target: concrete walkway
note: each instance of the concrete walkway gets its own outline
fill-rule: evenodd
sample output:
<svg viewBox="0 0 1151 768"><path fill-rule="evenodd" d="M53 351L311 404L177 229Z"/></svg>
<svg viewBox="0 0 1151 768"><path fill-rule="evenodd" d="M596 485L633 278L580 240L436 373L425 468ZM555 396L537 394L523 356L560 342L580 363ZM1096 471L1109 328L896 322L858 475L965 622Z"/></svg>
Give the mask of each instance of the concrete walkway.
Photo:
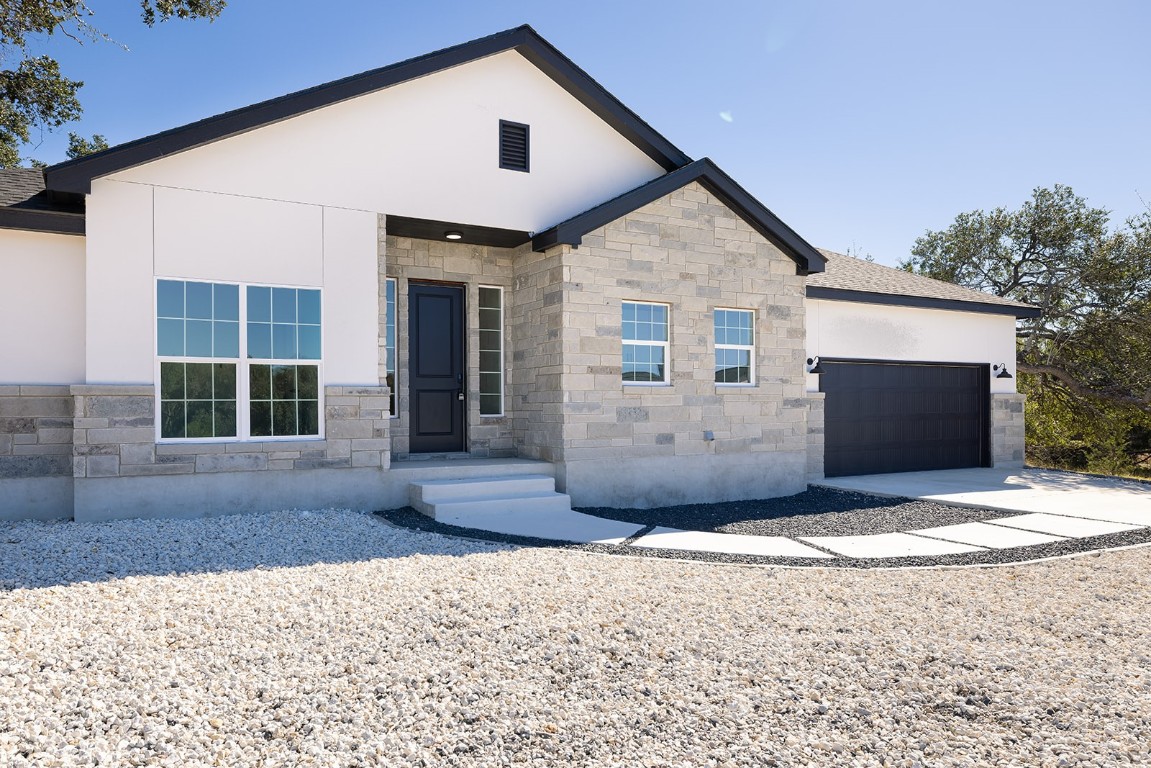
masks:
<svg viewBox="0 0 1151 768"><path fill-rule="evenodd" d="M808 537L758 536L644 526L572 512L527 515L514 513L492 516L478 529L504 534L572 542L609 544L641 548L780 558L836 559L927 558L1032 546L1151 528L1151 486L1136 482L1039 469L966 469L828 479L819 485L842 490L931 501L946 505L1020 513L991 520L882 534Z"/></svg>

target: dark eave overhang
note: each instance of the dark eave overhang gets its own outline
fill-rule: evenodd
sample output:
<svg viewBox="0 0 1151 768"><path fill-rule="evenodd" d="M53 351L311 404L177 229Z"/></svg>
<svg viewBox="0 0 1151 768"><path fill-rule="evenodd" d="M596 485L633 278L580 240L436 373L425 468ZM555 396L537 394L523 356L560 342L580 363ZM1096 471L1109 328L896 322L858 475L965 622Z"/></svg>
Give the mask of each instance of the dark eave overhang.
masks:
<svg viewBox="0 0 1151 768"><path fill-rule="evenodd" d="M808 286L806 293L807 298L920 308L1007 315L1020 319L1025 318L1035 318L1042 315L1038 307L1008 305L980 302L883 293L812 286Z"/></svg>
<svg viewBox="0 0 1151 768"><path fill-rule="evenodd" d="M0 207L0 229L9 229L58 234L83 236L85 232L85 217L83 213L68 213L11 207Z"/></svg>
<svg viewBox="0 0 1151 768"><path fill-rule="evenodd" d="M667 171L686 165L691 160L538 34L529 26L525 25L450 48L248 106L108 149L102 152L49 167L45 174L48 189L87 194L93 179L284 120L311 111L509 50L517 51Z"/></svg>
<svg viewBox="0 0 1151 768"><path fill-rule="evenodd" d="M452 242L504 248L515 248L530 241L530 232L425 219L388 215L386 219L386 231L388 235L437 241ZM448 232L457 232L462 236L458 239L448 240L444 235Z"/></svg>
<svg viewBox="0 0 1151 768"><path fill-rule="evenodd" d="M534 251L543 251L557 244L579 245L584 235L632 212L694 181L712 193L745 220L749 225L796 262L799 274L823 272L826 260L818 251L706 157L669 173L535 235L532 242Z"/></svg>

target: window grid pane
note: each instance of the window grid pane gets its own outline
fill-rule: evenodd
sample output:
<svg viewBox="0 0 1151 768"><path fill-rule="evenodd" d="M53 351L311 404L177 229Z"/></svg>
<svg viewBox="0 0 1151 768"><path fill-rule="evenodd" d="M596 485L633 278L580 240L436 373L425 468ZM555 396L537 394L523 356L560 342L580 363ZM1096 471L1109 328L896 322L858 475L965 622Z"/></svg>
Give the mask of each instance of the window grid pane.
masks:
<svg viewBox="0 0 1151 768"><path fill-rule="evenodd" d="M625 383L666 383L668 379L666 366L669 336L669 309L668 305L624 301L622 305L622 335L623 341L622 368L622 378Z"/></svg>
<svg viewBox="0 0 1151 768"><path fill-rule="evenodd" d="M316 289L272 288L250 285L247 290L248 306L247 318L248 358L256 360L319 360L322 356L320 291Z"/></svg>
<svg viewBox="0 0 1151 768"><path fill-rule="evenodd" d="M160 437L165 438L205 438L236 437L236 363L204 363L162 362L160 368Z"/></svg>
<svg viewBox="0 0 1151 768"><path fill-rule="evenodd" d="M318 384L318 367L305 365L285 365L251 364L249 368L250 418L250 434L254 437L319 436Z"/></svg>
<svg viewBox="0 0 1151 768"><path fill-rule="evenodd" d="M157 355L170 357L239 358L237 320L239 305L238 286L187 281L159 280L157 284Z"/></svg>
<svg viewBox="0 0 1151 768"><path fill-rule="evenodd" d="M716 384L754 384L754 312L749 310L715 309L714 314L715 378Z"/></svg>
<svg viewBox="0 0 1151 768"><path fill-rule="evenodd" d="M480 287L478 296L479 300L479 341L480 411L481 415L503 415L503 376L502 343L503 330L502 315L502 291L497 288Z"/></svg>

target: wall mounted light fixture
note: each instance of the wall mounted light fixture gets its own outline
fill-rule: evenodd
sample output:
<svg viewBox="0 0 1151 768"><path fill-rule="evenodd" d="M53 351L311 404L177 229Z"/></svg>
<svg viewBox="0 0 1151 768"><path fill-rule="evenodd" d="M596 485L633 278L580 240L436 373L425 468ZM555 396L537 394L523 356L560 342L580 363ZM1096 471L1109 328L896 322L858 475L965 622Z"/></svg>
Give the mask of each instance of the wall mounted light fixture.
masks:
<svg viewBox="0 0 1151 768"><path fill-rule="evenodd" d="M995 378L1002 379L1010 379L1014 377L1007 371L1005 362L991 366L994 373Z"/></svg>
<svg viewBox="0 0 1151 768"><path fill-rule="evenodd" d="M806 364L808 373L813 374L821 374L825 372L821 366L819 356L807 358Z"/></svg>
<svg viewBox="0 0 1151 768"><path fill-rule="evenodd" d="M447 231L444 233L444 237L449 240L461 240L463 237L463 233L458 231Z"/></svg>

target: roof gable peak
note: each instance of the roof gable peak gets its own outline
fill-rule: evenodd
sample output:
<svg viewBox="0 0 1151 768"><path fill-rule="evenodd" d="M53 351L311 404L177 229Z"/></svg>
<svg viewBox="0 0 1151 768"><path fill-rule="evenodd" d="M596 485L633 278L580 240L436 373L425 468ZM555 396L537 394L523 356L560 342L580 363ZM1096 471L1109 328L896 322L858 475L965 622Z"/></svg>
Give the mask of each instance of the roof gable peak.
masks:
<svg viewBox="0 0 1151 768"><path fill-rule="evenodd" d="M804 274L822 272L826 260L823 255L744 189L708 158L702 158L662 176L537 234L533 239L533 249L539 252L558 244L579 245L584 235L609 223L693 182L697 182L731 209L753 228L795 262L799 271Z"/></svg>
<svg viewBox="0 0 1151 768"><path fill-rule="evenodd" d="M669 171L690 163L690 158L668 141L528 25L522 25L492 35L230 111L114 147L104 151L49 167L44 173L48 189L87 194L93 179L288 119L292 117L506 51L516 51L653 160Z"/></svg>

